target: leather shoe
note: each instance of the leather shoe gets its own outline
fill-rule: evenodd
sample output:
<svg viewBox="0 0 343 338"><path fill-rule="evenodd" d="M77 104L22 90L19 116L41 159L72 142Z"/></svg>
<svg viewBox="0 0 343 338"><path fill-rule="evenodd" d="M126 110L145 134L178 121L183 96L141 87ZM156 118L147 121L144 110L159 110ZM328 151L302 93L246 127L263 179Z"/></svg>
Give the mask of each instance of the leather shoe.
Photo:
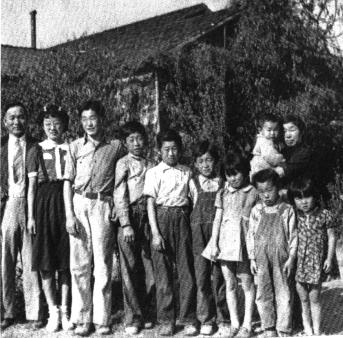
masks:
<svg viewBox="0 0 343 338"><path fill-rule="evenodd" d="M163 324L165 325L161 325L159 331L159 335L162 336L172 336L174 333L175 328L174 325L170 324Z"/></svg>
<svg viewBox="0 0 343 338"><path fill-rule="evenodd" d="M31 325L32 329L36 330L40 329L45 326L45 325L44 321L40 320L34 320Z"/></svg>
<svg viewBox="0 0 343 338"><path fill-rule="evenodd" d="M77 325L76 330L75 328L74 333L75 335L84 336L88 336L90 333L90 324L88 323L83 323L85 324L81 324Z"/></svg>
<svg viewBox="0 0 343 338"><path fill-rule="evenodd" d="M14 324L14 319L12 318L4 318L1 323L1 330L4 330L10 326Z"/></svg>

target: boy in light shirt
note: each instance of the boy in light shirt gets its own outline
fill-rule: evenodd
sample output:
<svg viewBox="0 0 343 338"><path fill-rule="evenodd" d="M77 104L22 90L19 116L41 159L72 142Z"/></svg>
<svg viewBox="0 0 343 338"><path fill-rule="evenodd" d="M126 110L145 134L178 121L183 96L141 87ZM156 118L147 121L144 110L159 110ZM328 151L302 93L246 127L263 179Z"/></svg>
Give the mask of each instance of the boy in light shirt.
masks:
<svg viewBox="0 0 343 338"><path fill-rule="evenodd" d="M176 263L180 286L180 311L179 315L180 323L185 325L184 335L193 335L197 334L195 307L195 285L189 212L189 183L191 176L191 169L179 163L182 147L182 141L180 136L175 130L167 130L158 134L157 141L161 153L162 161L156 166L147 171L144 189L144 193L148 198L148 213L152 236L152 257L155 275L157 306L157 320L162 324L159 332L161 336L173 335L175 328L176 315L175 296L173 285L173 263Z"/></svg>

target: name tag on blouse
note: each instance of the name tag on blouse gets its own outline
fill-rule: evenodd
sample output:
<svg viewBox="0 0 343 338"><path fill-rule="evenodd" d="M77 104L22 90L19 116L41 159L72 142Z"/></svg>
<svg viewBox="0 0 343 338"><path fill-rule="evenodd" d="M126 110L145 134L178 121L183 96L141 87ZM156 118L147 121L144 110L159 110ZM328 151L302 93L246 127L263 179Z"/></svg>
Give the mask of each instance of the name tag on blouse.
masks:
<svg viewBox="0 0 343 338"><path fill-rule="evenodd" d="M46 160L52 160L53 158L53 157L50 153L44 152L43 154L43 158Z"/></svg>

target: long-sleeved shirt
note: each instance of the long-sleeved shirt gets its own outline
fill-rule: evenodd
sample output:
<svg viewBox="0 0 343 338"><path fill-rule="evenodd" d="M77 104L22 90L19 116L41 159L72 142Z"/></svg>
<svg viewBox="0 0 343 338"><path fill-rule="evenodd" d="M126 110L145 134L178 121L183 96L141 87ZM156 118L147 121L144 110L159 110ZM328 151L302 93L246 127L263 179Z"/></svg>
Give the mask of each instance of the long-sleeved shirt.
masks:
<svg viewBox="0 0 343 338"><path fill-rule="evenodd" d="M144 158L137 157L129 153L117 162L116 170L114 200L116 210L121 226L125 226L130 224L129 215L129 205L139 200L143 195L145 177L147 170L152 167L152 163Z"/></svg>
<svg viewBox="0 0 343 338"><path fill-rule="evenodd" d="M268 213L279 213L281 209L282 204L286 204L283 202L279 202L272 206L265 206L262 202L258 202L252 209L250 214L249 223L248 233L247 238L247 245L248 255L249 259L256 259L255 236L257 232L259 226L262 221L263 223L263 212ZM287 239L288 243L289 256L295 257L297 249L298 241L297 229L296 224L296 217L295 212L292 206L288 205L280 216L281 216L282 222Z"/></svg>

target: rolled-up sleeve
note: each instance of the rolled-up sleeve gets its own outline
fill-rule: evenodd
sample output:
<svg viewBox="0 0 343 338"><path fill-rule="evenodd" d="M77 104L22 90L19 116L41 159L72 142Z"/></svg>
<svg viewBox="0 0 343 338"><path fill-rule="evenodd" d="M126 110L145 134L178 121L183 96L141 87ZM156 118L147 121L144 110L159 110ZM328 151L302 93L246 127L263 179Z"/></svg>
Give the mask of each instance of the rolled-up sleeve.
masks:
<svg viewBox="0 0 343 338"><path fill-rule="evenodd" d="M37 145L29 149L27 156L27 169L28 177L35 177L38 175L39 165L39 157L40 153L39 149L39 145Z"/></svg>
<svg viewBox="0 0 343 338"><path fill-rule="evenodd" d="M158 196L158 183L159 185L158 177L156 176L154 168L152 168L147 171L145 179L143 194L148 197L152 197L156 199Z"/></svg>
<svg viewBox="0 0 343 338"><path fill-rule="evenodd" d="M121 226L125 226L130 224L129 213L129 196L127 183L128 175L128 169L127 164L125 160L122 159L117 162L115 174L115 183L114 198L114 202L117 214L119 218L120 224Z"/></svg>
<svg viewBox="0 0 343 338"><path fill-rule="evenodd" d="M65 169L63 178L64 180L68 180L72 182L74 182L76 174L76 155L75 157L76 151L76 145L74 142L70 144L68 148L66 159Z"/></svg>

